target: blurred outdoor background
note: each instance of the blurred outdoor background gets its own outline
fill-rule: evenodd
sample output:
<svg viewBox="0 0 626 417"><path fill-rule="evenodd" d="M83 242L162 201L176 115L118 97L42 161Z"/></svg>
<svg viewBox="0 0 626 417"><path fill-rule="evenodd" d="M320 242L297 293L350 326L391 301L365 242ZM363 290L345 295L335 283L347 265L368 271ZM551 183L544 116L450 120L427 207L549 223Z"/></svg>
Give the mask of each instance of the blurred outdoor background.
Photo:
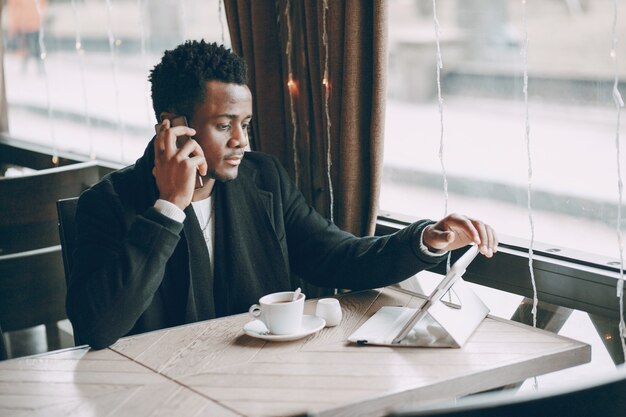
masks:
<svg viewBox="0 0 626 417"><path fill-rule="evenodd" d="M7 0L2 12L5 54L5 72L11 136L62 150L130 164L138 157L152 134L155 120L152 110L147 76L163 52L187 39L205 39L229 44L226 20L218 1L188 0ZM556 249L569 248L615 260L619 256L616 234L618 188L615 138L617 114L611 95L615 65L610 56L614 5L611 0L546 0L527 2L530 146L533 175L532 201L536 240ZM529 240L530 234L527 206L528 164L525 137L522 48L524 36L522 1L518 0L440 0L436 2L441 34L444 135L444 160L449 186L448 212L457 211L489 220L502 234ZM416 217L440 218L444 213L443 177L439 158L440 124L437 101L435 33L431 0L395 0L389 2L389 62L384 181L380 209ZM619 40L626 34L626 6L620 9L617 30ZM626 58L626 49L618 43L617 59ZM37 3L45 25L38 31ZM619 70L624 79L626 63Z"/></svg>

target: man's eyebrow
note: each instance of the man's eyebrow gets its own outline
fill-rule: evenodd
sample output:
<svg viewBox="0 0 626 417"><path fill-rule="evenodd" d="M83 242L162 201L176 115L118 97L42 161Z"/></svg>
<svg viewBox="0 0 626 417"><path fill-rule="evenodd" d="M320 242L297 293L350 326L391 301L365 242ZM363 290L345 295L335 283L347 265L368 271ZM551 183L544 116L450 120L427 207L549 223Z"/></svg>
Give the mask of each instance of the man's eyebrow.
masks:
<svg viewBox="0 0 626 417"><path fill-rule="evenodd" d="M226 114L220 114L215 116L216 118L220 118L222 117L231 119L235 119L238 118L238 115L234 114L228 114L224 113ZM252 118L252 114L250 114L243 118L246 119Z"/></svg>

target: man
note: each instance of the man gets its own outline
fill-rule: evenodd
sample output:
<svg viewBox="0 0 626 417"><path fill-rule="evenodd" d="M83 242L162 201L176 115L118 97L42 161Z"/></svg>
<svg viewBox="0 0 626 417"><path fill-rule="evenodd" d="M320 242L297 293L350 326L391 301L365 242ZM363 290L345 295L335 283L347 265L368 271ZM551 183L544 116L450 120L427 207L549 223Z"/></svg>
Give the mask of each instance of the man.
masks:
<svg viewBox="0 0 626 417"><path fill-rule="evenodd" d="M252 96L246 84L246 68L242 59L220 45L192 41L167 52L151 74L153 105L158 119L157 134L134 165L108 175L80 197L76 214L78 243L68 290L67 311L78 340L95 348L107 347L122 336L246 311L262 295L294 288L296 275L318 286L359 289L385 286L402 280L443 260L447 251L473 243L478 244L483 254L489 256L498 248L494 231L482 222L453 214L438 222L420 221L390 236L358 238L337 228L309 206L275 158L258 152L243 152L248 143L248 126L252 117ZM172 126L171 121L185 115L189 126ZM204 178L203 187L196 188L197 174ZM196 138L178 143L184 135Z"/></svg>

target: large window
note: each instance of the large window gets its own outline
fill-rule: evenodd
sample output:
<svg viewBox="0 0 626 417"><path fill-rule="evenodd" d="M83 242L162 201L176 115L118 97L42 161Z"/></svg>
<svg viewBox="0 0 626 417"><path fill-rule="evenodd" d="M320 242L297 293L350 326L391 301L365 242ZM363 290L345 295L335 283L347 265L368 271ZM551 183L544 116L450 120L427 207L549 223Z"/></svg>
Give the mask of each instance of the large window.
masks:
<svg viewBox="0 0 626 417"><path fill-rule="evenodd" d="M559 250L566 248L607 257L605 263L619 258L616 229L618 192L615 137L617 116L612 94L615 65L610 56L612 37L613 1L527 1L530 146L532 173L532 202L536 241L544 248ZM443 62L441 82L443 100L444 146L443 158L449 186L448 212L461 212L487 220L502 234L529 240L530 232L527 204L528 166L525 136L525 106L523 94L523 62L521 53L524 37L522 1L516 0L437 0L437 10L441 31L440 39ZM384 183L382 188L381 209L415 216L442 217L444 213L443 177L439 158L440 122L437 101L435 32L431 0L399 0L390 2L389 78L386 129ZM621 42L617 52L621 79L626 80L626 5L619 10L617 34Z"/></svg>
<svg viewBox="0 0 626 417"><path fill-rule="evenodd" d="M614 10L612 1L571 1L551 0L526 2L526 27L521 0L436 0L443 65L440 78L443 101L443 158L448 186L447 212L460 212L486 220L494 226L505 241L527 246L531 236L527 195L529 183L526 133L526 107L523 91L524 62L522 53L526 30L528 34L528 77L532 219L536 246L544 251L565 254L576 262L583 257L602 264L619 265L619 248L617 238L618 176L616 147L617 113L612 94L616 66L611 56ZM441 130L436 72L436 40L432 0L399 0L390 2L389 66L384 171L380 205L384 212L438 219L443 217L445 204L443 172L439 155ZM609 371L620 358L621 347L613 345L613 361L606 348L617 338L617 321L544 304L555 313L548 328L592 344L592 364L541 378L546 386ZM494 314L508 318L524 309L524 297L475 285L475 289ZM528 273L525 262L499 269L502 280ZM622 43L626 38L626 5L622 5L618 14L617 37ZM620 42L617 55L620 79L626 79L626 50ZM404 286L432 286L432 276L425 272L418 281L408 281ZM568 288L581 300L590 294ZM579 285L564 277L564 285ZM618 89L626 96L623 83ZM569 271L557 272L566 278Z"/></svg>
<svg viewBox="0 0 626 417"><path fill-rule="evenodd" d="M4 47L4 71L7 97L10 135L14 138L41 144L62 152L71 152L117 162L130 163L140 156L154 129L156 119L153 113L148 81L149 70L157 63L165 49L170 49L188 39L202 39L230 43L224 13L219 1L192 0L6 0L2 10Z"/></svg>
<svg viewBox="0 0 626 417"><path fill-rule="evenodd" d="M3 6L4 63L10 136L57 149L124 163L136 160L153 131L154 119L146 76L163 51L187 39L229 40L220 0L6 0ZM614 2L548 0L527 3L529 46L529 116L531 131L532 201L536 240L549 249L568 248L617 259L616 222L618 192L615 149L616 113L611 95L614 67L610 54ZM479 216L493 224L501 234L527 239L530 235L526 196L528 165L526 155L521 49L524 36L521 0L437 0L437 10L441 28L444 147L443 159L449 185L448 210ZM444 209L442 174L439 158L440 122L437 104L435 41L432 0L395 0L390 2L389 88L387 110L384 182L381 199L381 209L417 216L442 217ZM621 7L617 26L619 39L626 39L626 7ZM619 75L626 80L626 54L617 53L624 63Z"/></svg>

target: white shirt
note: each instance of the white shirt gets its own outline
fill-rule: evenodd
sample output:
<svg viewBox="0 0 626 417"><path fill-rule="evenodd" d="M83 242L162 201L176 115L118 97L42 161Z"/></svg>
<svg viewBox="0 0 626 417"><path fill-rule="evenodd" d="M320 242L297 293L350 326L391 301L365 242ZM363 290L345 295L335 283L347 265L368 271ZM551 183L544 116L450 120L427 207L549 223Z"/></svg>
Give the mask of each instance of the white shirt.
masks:
<svg viewBox="0 0 626 417"><path fill-rule="evenodd" d="M211 196L209 198L192 203L198 222L206 243L210 258L211 271L213 274L214 268L214 238L215 232L214 211L214 207ZM168 201L159 198L155 203L154 207L157 211L175 221L183 223L186 217L184 211L174 204Z"/></svg>

